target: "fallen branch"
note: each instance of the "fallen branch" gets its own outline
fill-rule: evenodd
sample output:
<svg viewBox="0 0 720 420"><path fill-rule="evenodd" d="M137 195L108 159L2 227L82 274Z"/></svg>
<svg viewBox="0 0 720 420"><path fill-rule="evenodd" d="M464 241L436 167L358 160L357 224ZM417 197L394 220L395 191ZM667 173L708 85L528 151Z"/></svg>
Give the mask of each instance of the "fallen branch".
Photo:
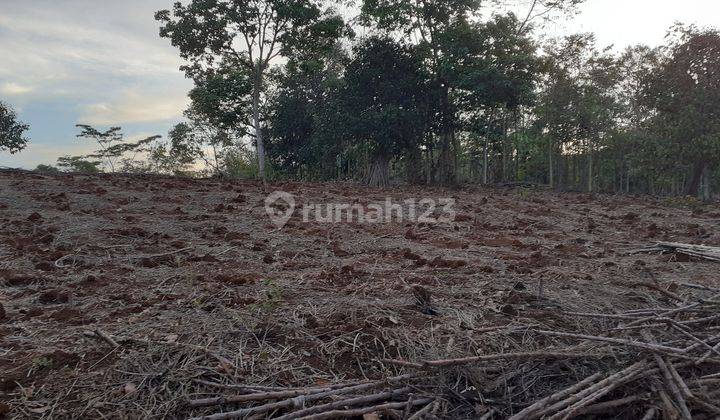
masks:
<svg viewBox="0 0 720 420"><path fill-rule="evenodd" d="M666 361L658 354L654 354L653 356L665 380L665 385L675 399L675 403L680 410L680 414L684 420L691 420L692 416L685 400L684 396L679 387L676 378L672 373ZM646 340L651 340L651 336L646 330L641 333Z"/></svg>
<svg viewBox="0 0 720 420"><path fill-rule="evenodd" d="M652 252L675 253L703 259L716 262L720 262L720 247L715 247L680 243L664 242L659 242L654 245L631 252L634 253L645 253Z"/></svg>
<svg viewBox="0 0 720 420"><path fill-rule="evenodd" d="M597 379L601 377L601 373L597 373L570 387L560 391L537 402L511 417L507 420L519 420L529 418L531 418L530 415L538 411L544 410L547 406L563 399L572 394L574 394L583 389L590 384L594 383Z"/></svg>
<svg viewBox="0 0 720 420"><path fill-rule="evenodd" d="M686 300L676 294L662 288L658 284L647 282L640 282L635 284L636 286L645 287L650 289L656 291L664 296L669 298L680 302L684 302Z"/></svg>
<svg viewBox="0 0 720 420"><path fill-rule="evenodd" d="M349 410L339 410L322 413L300 418L299 420L321 420L326 419L349 418L357 417L369 413L380 411L398 409L402 409L408 405L415 406L427 404L433 400L428 398L424 398L405 402L389 403L368 407Z"/></svg>
<svg viewBox="0 0 720 420"><path fill-rule="evenodd" d="M292 420L302 418L314 414L319 414L347 407L372 403L383 400L391 399L406 395L412 390L409 386L401 389L374 394L370 395L347 399L340 400L326 404L311 407L275 418L278 420Z"/></svg>
<svg viewBox="0 0 720 420"><path fill-rule="evenodd" d="M561 337L574 338L618 344L657 352L681 354L685 352L683 349L661 345L615 338L578 334L549 331L535 330L535 332L544 335Z"/></svg>
<svg viewBox="0 0 720 420"><path fill-rule="evenodd" d="M120 347L119 343L131 343L143 345L164 345L176 347L182 347L191 349L202 352L216 360L221 364L227 366L237 369L237 368L231 361L226 358L216 354L204 347L188 343L174 342L168 342L152 341L132 338L130 337L120 337L114 338L101 330L100 329L92 331L85 331L84 335L93 338L100 338L114 348Z"/></svg>
<svg viewBox="0 0 720 420"><path fill-rule="evenodd" d="M194 379L193 382L206 386L232 390L239 392L252 393L263 392L280 391L284 391L296 389L302 389L300 388L269 387L267 386L251 386L231 384L225 384L199 379Z"/></svg>
<svg viewBox="0 0 720 420"><path fill-rule="evenodd" d="M321 400L333 396L355 393L377 388L394 383L406 381L417 377L413 374L408 374L386 379L386 380L343 388L300 397L297 397L263 405L229 412L218 413L207 416L193 418L192 420L220 420L240 418L251 415L261 413L292 407L301 399L303 403L306 403Z"/></svg>
<svg viewBox="0 0 720 420"><path fill-rule="evenodd" d="M641 361L600 381L581 391L553 405L542 411L533 414L531 418L539 418L547 415L551 413L557 413L567 407L565 410L566 414L572 415L575 410L579 410L600 398L608 392L618 386L628 381L648 367L647 361Z"/></svg>
<svg viewBox="0 0 720 420"><path fill-rule="evenodd" d="M701 285L694 284L690 283L680 283L680 285L686 287L694 289L709 291L717 293L720 292L720 289L713 288Z"/></svg>
<svg viewBox="0 0 720 420"><path fill-rule="evenodd" d="M609 412L611 410L631 404L633 404L644 399L644 397L637 395L627 397L587 406L575 412L575 416L580 416L601 414Z"/></svg>
<svg viewBox="0 0 720 420"><path fill-rule="evenodd" d="M676 406L680 409L680 414L684 420L691 420L692 416L683 395L680 391L677 384L666 363L660 355L654 355L655 359L662 372L665 382L667 388L671 393L675 399Z"/></svg>
<svg viewBox="0 0 720 420"><path fill-rule="evenodd" d="M657 414L657 409L653 407L649 409L648 409L644 416L643 416L641 420L652 420L656 418Z"/></svg>
<svg viewBox="0 0 720 420"><path fill-rule="evenodd" d="M605 355L586 353L552 352L526 352L522 353L516 353L496 354L470 357L455 359L450 359L416 362L392 359L380 359L381 362L400 366L415 368L435 368L448 367L466 364L491 361L504 360L538 359L547 358L568 359L579 358L602 358L607 356Z"/></svg>
<svg viewBox="0 0 720 420"><path fill-rule="evenodd" d="M152 259L165 257L170 256L189 251L195 248L194 246L184 248L164 253L147 255L143 255L127 256L127 259L131 260L138 259Z"/></svg>
<svg viewBox="0 0 720 420"><path fill-rule="evenodd" d="M667 311L663 313L653 316L648 317L634 321L624 326L629 327L642 324L649 321L653 321L659 318L666 318L676 314L696 308L704 304L708 301L714 300L720 297L720 293L719 293L707 299L699 299L699 301L692 304L681 307Z"/></svg>
<svg viewBox="0 0 720 420"><path fill-rule="evenodd" d="M284 391L262 392L247 395L229 396L225 396L210 398L190 400L187 403L188 407L194 408L220 405L233 404L256 401L273 400L279 399L292 398L304 395L311 395L332 390L332 388L307 388L309 389L288 390Z"/></svg>
<svg viewBox="0 0 720 420"><path fill-rule="evenodd" d="M116 348L120 346L110 335L103 331L97 328L94 332L95 334L107 343L113 348Z"/></svg>
<svg viewBox="0 0 720 420"><path fill-rule="evenodd" d="M419 420L423 418L423 416L424 416L432 411L438 403L438 401L434 400L423 408L408 418L407 420Z"/></svg>

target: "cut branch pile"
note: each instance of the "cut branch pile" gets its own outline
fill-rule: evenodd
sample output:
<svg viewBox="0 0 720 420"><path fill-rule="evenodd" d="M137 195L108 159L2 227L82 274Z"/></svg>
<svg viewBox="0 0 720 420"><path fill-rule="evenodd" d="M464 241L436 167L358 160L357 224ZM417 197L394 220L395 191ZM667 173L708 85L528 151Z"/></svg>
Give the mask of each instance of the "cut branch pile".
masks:
<svg viewBox="0 0 720 420"><path fill-rule="evenodd" d="M689 244L665 242L660 242L654 245L634 251L633 253L649 253L653 252L670 253L685 255L689 257L703 259L711 261L720 262L720 247L715 247Z"/></svg>
<svg viewBox="0 0 720 420"><path fill-rule="evenodd" d="M284 420L299 419L303 420L351 417L374 413L391 413L398 410L411 415L415 408L425 406L420 411L433 411L426 406L433 404L434 399L423 395L412 385L419 376L412 374L408 374L382 380L362 383L357 382L325 387L292 389L266 392L249 388L247 394L192 400L188 401L188 407L192 408L246 403L251 402L260 404L255 406L194 418L199 419L214 420L244 418L250 416L254 418L264 418L268 416ZM383 391L378 390L394 386L396 387ZM204 383L224 387L220 384ZM285 411L284 415L278 414Z"/></svg>
<svg viewBox="0 0 720 420"><path fill-rule="evenodd" d="M695 287L682 294L686 300L669 309L661 305L614 314L598 313L568 314L576 319L592 319L594 331L558 331L535 329L526 330L543 351L489 354L453 359L418 361L387 359L377 360L387 372L391 366L411 372L381 380L306 388L268 389L203 381L207 387L238 390L235 394L188 400L185 408L193 413L214 407L216 412L196 419L266 418L301 419L351 418L357 417L410 419L431 418L499 418L520 419L621 418L718 418L720 414L720 325L720 294ZM496 381L501 372L523 372L526 366L533 366L534 379L527 374L514 374L499 378L509 390L502 399L478 395L479 403L471 404L469 398L457 392L457 385L473 371L494 372ZM557 375L558 366L562 366L566 374ZM544 386L519 385L538 382ZM551 381L552 376L566 379ZM580 380L567 380L574 375Z"/></svg>

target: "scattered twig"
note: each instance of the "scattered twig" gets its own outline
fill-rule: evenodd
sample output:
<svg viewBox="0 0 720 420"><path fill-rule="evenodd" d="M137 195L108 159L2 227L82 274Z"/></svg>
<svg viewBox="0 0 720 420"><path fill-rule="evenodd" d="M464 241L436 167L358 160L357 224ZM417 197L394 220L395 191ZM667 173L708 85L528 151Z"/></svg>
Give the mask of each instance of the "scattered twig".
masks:
<svg viewBox="0 0 720 420"><path fill-rule="evenodd" d="M127 256L127 259L131 260L140 259L150 259L161 258L170 256L189 251L195 248L193 245L188 247L184 248L164 253L147 255L141 255Z"/></svg>
<svg viewBox="0 0 720 420"><path fill-rule="evenodd" d="M583 339L594 341L599 341L635 347L658 352L682 354L684 353L684 349L655 344L608 337L595 336L582 334L564 333L563 332L549 331L535 330L536 333L552 336Z"/></svg>
<svg viewBox="0 0 720 420"><path fill-rule="evenodd" d="M399 409L404 407L409 403L405 402L399 402L397 403L387 403L369 407L347 410L337 410L309 416L303 417L297 420L320 420L327 419L350 418L361 416L365 414L380 411L391 409ZM433 400L427 398L423 398L409 402L413 406L424 405Z"/></svg>
<svg viewBox="0 0 720 420"><path fill-rule="evenodd" d="M94 332L95 334L107 343L113 348L116 348L120 346L110 335L103 331L97 328Z"/></svg>
<svg viewBox="0 0 720 420"><path fill-rule="evenodd" d="M602 358L607 356L597 354L587 353L553 352L528 352L524 353L516 353L496 354L470 357L455 359L438 360L419 362L413 362L391 359L381 359L380 362L402 366L416 368L434 368L449 367L474 363L501 360L543 359L551 358L562 359L585 358Z"/></svg>
<svg viewBox="0 0 720 420"><path fill-rule="evenodd" d="M536 402L508 419L509 420L519 420L529 418L531 418L531 414L544 410L548 406L567 397L569 395L577 393L580 390L593 383L602 376L601 373L597 373L567 388Z"/></svg>
<svg viewBox="0 0 720 420"><path fill-rule="evenodd" d="M343 399L326 404L311 407L278 417L276 420L292 420L306 417L310 415L333 411L341 408L373 403L384 400L391 399L406 395L412 390L409 386L404 388L380 393L352 398Z"/></svg>
<svg viewBox="0 0 720 420"><path fill-rule="evenodd" d="M302 396L301 400L304 403L321 400L333 396L360 392L381 387L388 384L401 382L413 379L416 375L408 374L376 382L348 387L309 395ZM253 414L262 413L294 406L298 400L295 397L277 402L249 408L228 412L217 413L212 415L194 418L196 420L200 419L207 420L219 420L239 418Z"/></svg>
<svg viewBox="0 0 720 420"><path fill-rule="evenodd" d="M633 395L628 397L587 406L575 412L575 416L595 415L609 412L617 408L636 403L644 399L644 397L639 395Z"/></svg>
<svg viewBox="0 0 720 420"><path fill-rule="evenodd" d="M408 420L418 420L422 419L425 415L430 413L435 407L437 403L436 399L418 411L407 419Z"/></svg>

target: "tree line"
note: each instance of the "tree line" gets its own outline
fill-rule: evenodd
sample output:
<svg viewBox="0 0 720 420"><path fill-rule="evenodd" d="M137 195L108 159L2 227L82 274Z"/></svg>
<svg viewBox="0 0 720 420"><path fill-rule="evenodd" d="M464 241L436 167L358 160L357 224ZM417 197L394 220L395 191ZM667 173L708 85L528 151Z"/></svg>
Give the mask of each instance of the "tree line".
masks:
<svg viewBox="0 0 720 420"><path fill-rule="evenodd" d="M580 1L528 1L529 13L521 18L476 0L363 0L359 15L348 23L327 3L280 0L237 2L203 0L178 5L155 16L162 24L161 35L170 39L187 63L183 68L195 82L189 119L251 139L257 150L260 177L266 177L265 162L274 176L307 179L357 179L374 186L387 186L393 179L430 184L530 182L566 189L708 196L717 175L720 139L720 35L717 30L678 25L670 29L666 44L660 47L634 46L619 53L598 45L592 34L578 34L543 44L534 35L535 18L550 12L570 12ZM360 27L366 35L354 36Z"/></svg>
<svg viewBox="0 0 720 420"><path fill-rule="evenodd" d="M678 25L670 28L664 46L634 46L621 51L599 45L591 33L540 42L543 19L562 19L575 11L581 0L526 0L527 14L504 13L499 0L362 0L349 20L343 2L295 0L194 0L157 13L161 36L168 39L186 62L181 69L194 83L184 121L173 128L165 141L154 138L120 153L144 151L146 171L186 173L199 169L232 176L256 176L262 179L355 180L374 186L386 186L394 182L446 185L465 183L542 183L556 189L701 196L708 199L719 178L720 142L720 33L717 29ZM85 137L104 133L81 125Z"/></svg>

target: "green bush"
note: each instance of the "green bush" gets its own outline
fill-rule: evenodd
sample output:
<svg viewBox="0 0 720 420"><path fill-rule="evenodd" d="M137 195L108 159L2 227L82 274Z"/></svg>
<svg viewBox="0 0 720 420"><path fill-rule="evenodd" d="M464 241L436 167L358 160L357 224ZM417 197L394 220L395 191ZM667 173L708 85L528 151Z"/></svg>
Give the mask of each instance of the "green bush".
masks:
<svg viewBox="0 0 720 420"><path fill-rule="evenodd" d="M44 174L55 174L60 173L60 170L52 165L40 164L35 169L35 171Z"/></svg>
<svg viewBox="0 0 720 420"><path fill-rule="evenodd" d="M229 148L225 153L223 161L224 165L224 174L231 179L257 179L259 171L256 154L243 147L235 147L233 148Z"/></svg>

